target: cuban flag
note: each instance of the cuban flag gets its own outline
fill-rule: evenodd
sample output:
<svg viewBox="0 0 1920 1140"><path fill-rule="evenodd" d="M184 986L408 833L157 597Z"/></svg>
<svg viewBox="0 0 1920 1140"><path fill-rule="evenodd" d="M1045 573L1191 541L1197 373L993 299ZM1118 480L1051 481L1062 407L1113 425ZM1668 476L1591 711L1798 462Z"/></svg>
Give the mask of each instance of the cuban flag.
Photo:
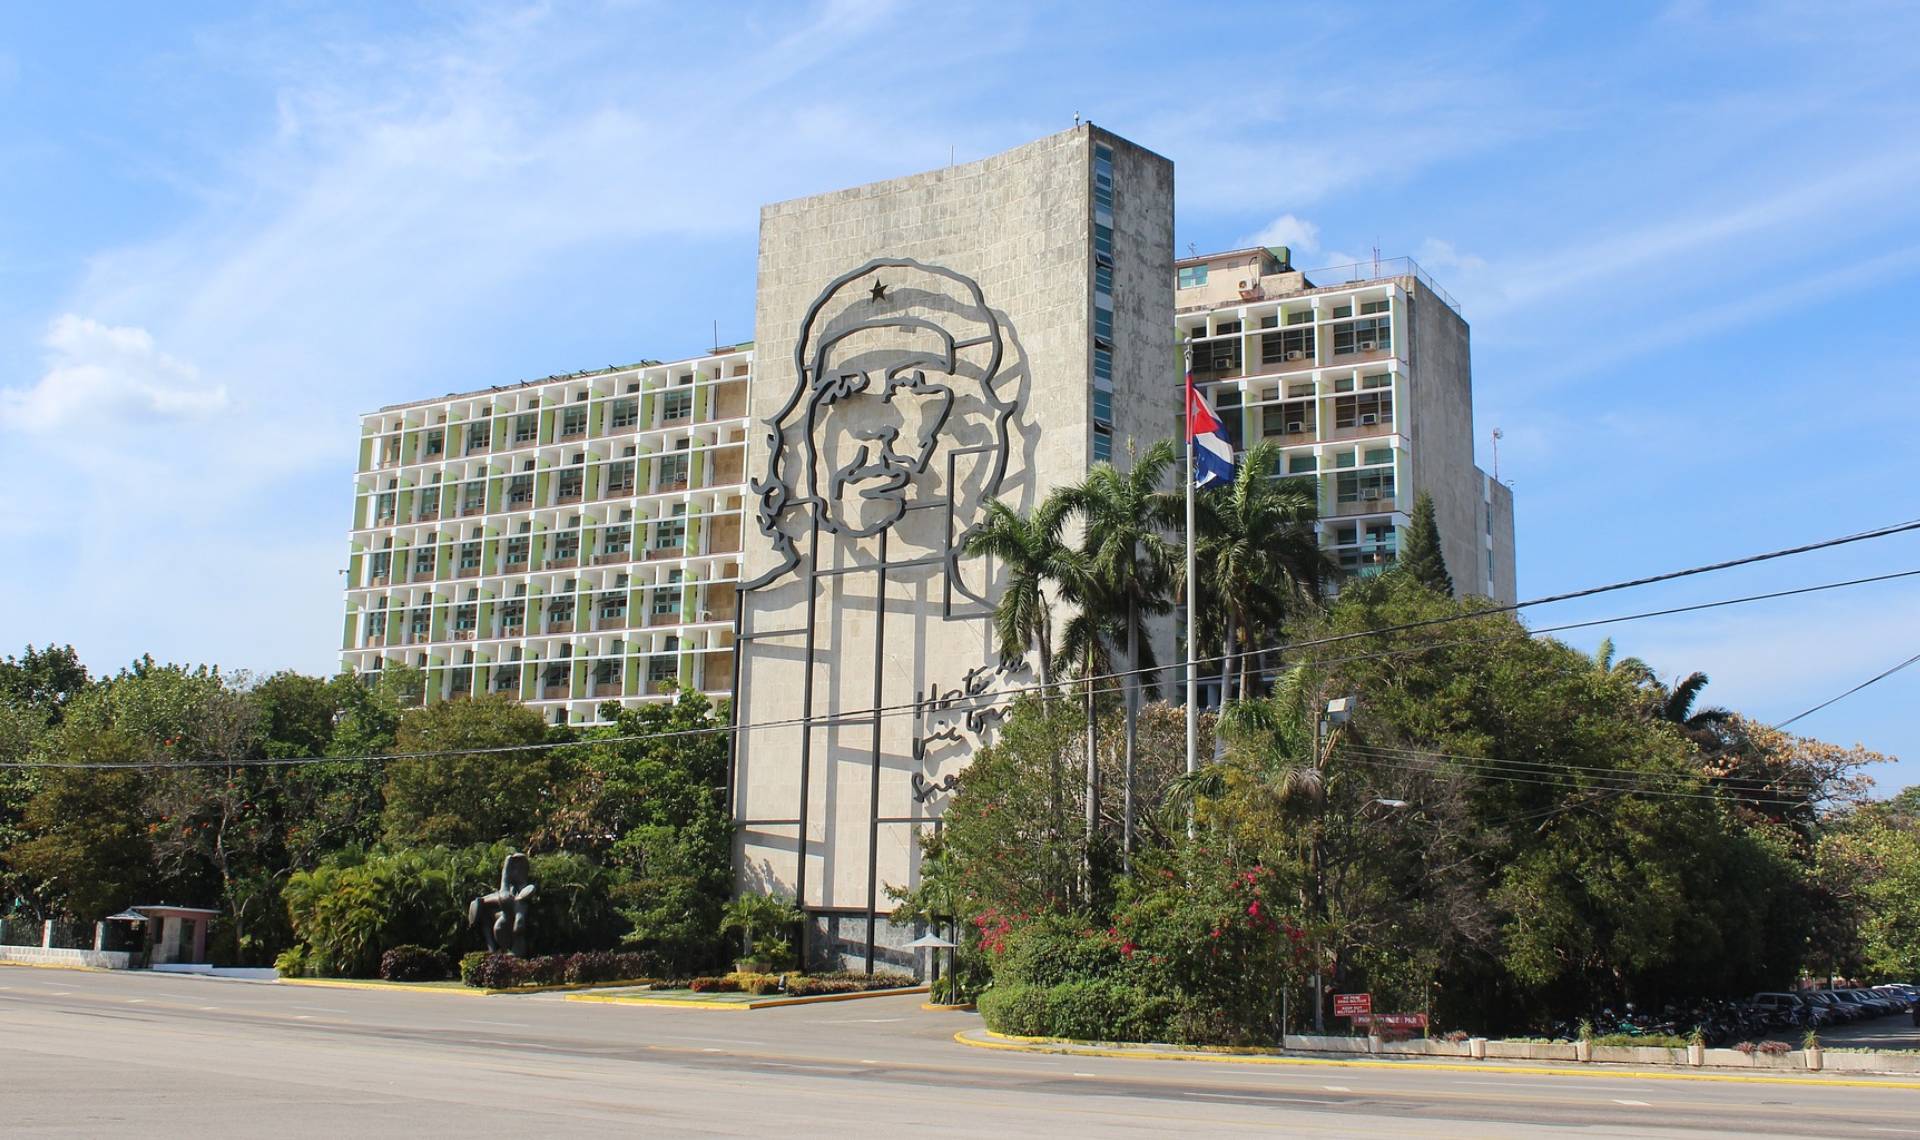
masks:
<svg viewBox="0 0 1920 1140"><path fill-rule="evenodd" d="M1193 487L1202 488L1230 483L1234 479L1235 467L1234 451L1222 424L1195 387L1189 370L1186 379L1186 392L1189 447L1192 453Z"/></svg>

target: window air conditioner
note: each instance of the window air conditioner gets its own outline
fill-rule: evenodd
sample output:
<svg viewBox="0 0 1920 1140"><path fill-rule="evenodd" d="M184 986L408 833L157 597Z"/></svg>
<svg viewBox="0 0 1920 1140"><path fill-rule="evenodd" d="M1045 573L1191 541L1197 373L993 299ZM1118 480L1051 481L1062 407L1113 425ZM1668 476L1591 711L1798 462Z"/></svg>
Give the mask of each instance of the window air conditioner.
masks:
<svg viewBox="0 0 1920 1140"><path fill-rule="evenodd" d="M1376 348L1376 342L1372 340L1364 340L1359 342L1358 348L1362 351L1374 351Z"/></svg>
<svg viewBox="0 0 1920 1140"><path fill-rule="evenodd" d="M1286 361L1296 361L1302 359L1304 355L1303 350L1296 349L1287 351L1285 357Z"/></svg>
<svg viewBox="0 0 1920 1140"><path fill-rule="evenodd" d="M1359 419L1360 424L1364 426L1370 426L1378 423L1378 416L1375 414L1362 414Z"/></svg>
<svg viewBox="0 0 1920 1140"><path fill-rule="evenodd" d="M1286 433L1300 433L1303 429L1303 423L1300 421L1289 421L1286 425Z"/></svg>

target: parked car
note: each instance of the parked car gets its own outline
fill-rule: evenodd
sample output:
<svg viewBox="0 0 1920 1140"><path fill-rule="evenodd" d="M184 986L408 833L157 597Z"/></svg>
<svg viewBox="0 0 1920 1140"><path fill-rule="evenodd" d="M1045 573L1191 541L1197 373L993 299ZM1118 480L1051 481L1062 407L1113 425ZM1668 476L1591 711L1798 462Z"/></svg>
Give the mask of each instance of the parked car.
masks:
<svg viewBox="0 0 1920 1140"><path fill-rule="evenodd" d="M1803 995L1785 992L1762 992L1754 995L1747 1004L1766 1011L1785 1025L1816 1027L1828 1025L1838 1018L1837 1012Z"/></svg>
<svg viewBox="0 0 1920 1140"><path fill-rule="evenodd" d="M1810 1000L1823 1005L1830 1010L1835 1021L1847 1023L1859 1020L1865 1015L1865 1008L1856 1003L1844 1001L1832 990L1812 990L1804 995Z"/></svg>

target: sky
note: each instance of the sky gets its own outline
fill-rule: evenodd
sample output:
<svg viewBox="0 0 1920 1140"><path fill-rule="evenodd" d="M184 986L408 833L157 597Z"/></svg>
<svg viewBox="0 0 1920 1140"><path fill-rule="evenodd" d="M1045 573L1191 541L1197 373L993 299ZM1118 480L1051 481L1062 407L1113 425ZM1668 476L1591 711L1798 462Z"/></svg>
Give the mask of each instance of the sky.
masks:
<svg viewBox="0 0 1920 1140"><path fill-rule="evenodd" d="M1920 279L1920 12L1896 4L1101 5L836 2L733 6L608 1L596 4L13 5L0 15L0 473L13 493L0 498L0 649L68 642L99 672L142 655L256 671L337 669L358 415L384 404L646 357L672 359L751 336L758 205L986 156L1088 119L1175 160L1179 250L1288 243L1303 268L1409 254L1458 299L1471 326L1480 462L1514 485L1520 594L1529 599L1917 519L1913 292ZM1920 577L1565 632L1582 649L1607 636L1666 676L1708 672L1707 701L1780 722L1920 651ZM1541 627L1920 568L1920 534L1907 534L1526 612ZM1884 793L1920 782L1919 666L1798 721L1793 730L1908 758L1875 771Z"/></svg>

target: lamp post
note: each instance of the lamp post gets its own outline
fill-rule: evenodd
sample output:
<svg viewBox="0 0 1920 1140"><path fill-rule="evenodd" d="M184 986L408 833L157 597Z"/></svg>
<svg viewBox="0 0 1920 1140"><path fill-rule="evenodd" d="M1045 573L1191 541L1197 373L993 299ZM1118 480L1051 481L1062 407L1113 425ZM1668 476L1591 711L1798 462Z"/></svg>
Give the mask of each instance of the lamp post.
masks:
<svg viewBox="0 0 1920 1140"><path fill-rule="evenodd" d="M1331 729L1348 722L1357 703L1355 697L1339 697L1328 700L1316 722L1316 767L1324 767L1330 747ZM1324 891L1321 842L1316 818L1311 855L1311 879L1314 891L1315 920L1324 918ZM1320 947L1316 946L1314 972L1311 979L1314 998L1314 1024L1316 1034L1324 1033L1325 998L1320 967Z"/></svg>

